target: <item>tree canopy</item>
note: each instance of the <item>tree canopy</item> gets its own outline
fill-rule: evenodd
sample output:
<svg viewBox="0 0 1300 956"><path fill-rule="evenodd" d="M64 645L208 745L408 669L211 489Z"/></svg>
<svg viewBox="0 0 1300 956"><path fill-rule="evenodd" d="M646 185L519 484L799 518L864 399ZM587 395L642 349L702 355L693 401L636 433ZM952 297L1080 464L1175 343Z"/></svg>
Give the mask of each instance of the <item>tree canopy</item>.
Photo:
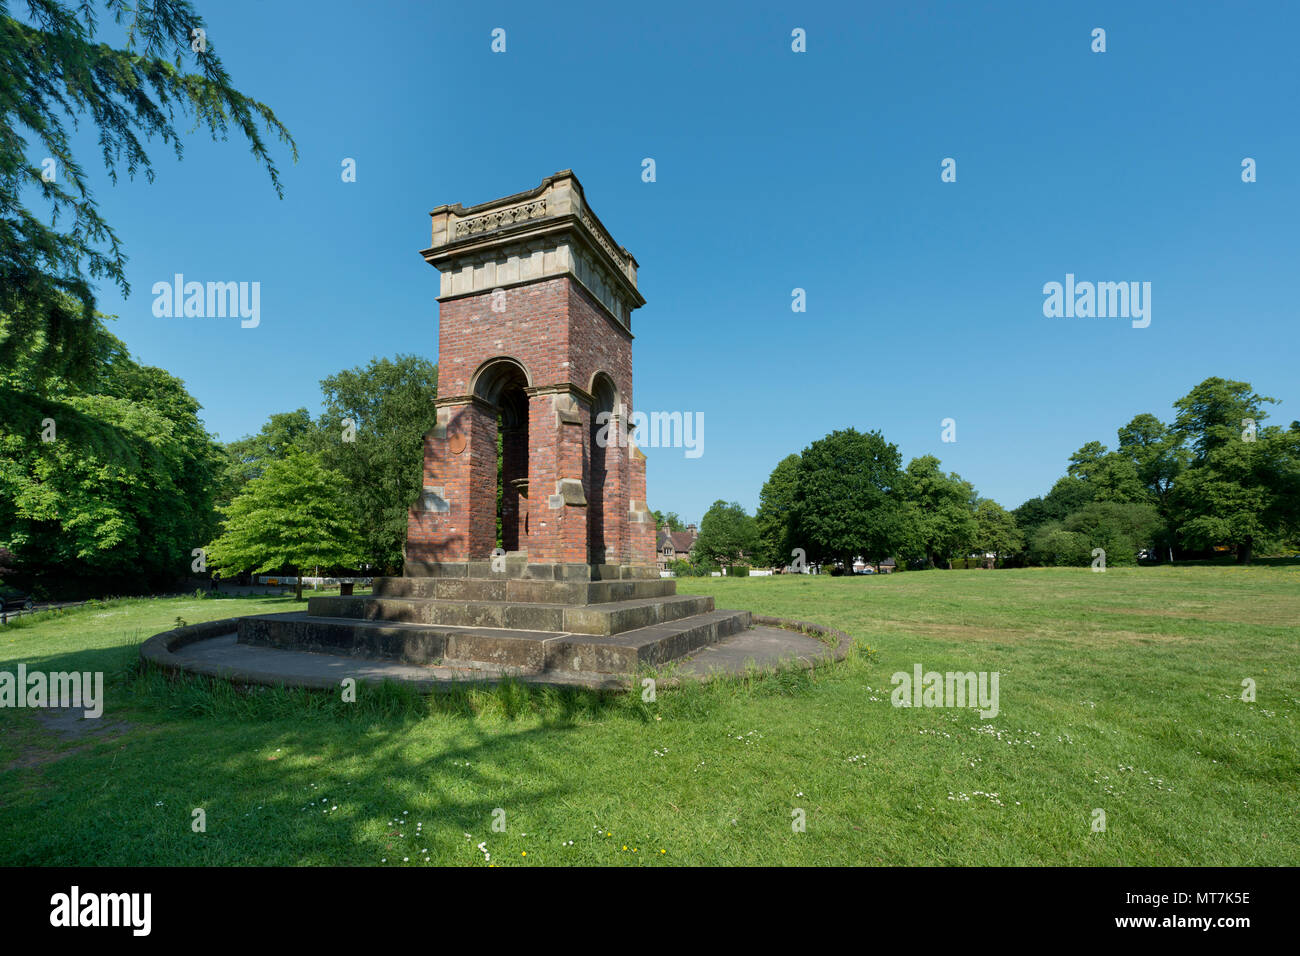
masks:
<svg viewBox="0 0 1300 956"><path fill-rule="evenodd" d="M754 517L748 514L739 503L719 500L713 503L703 516L698 537L692 552L708 561L726 567L734 565L746 558L752 559L758 547L758 533Z"/></svg>
<svg viewBox="0 0 1300 956"><path fill-rule="evenodd" d="M301 599L301 577L306 570L356 567L362 557L361 532L346 501L347 482L341 475L325 467L317 454L293 451L285 459L269 462L260 476L249 481L227 510L222 533L206 547L209 567L228 575L292 569L298 578L296 595Z"/></svg>
<svg viewBox="0 0 1300 956"><path fill-rule="evenodd" d="M79 380L52 379L39 397L21 389L36 352L22 352L0 379L0 542L12 551L17 572L43 591L58 585L67 594L90 587L134 593L170 583L190 572L191 554L211 536L216 522L214 506L223 465L221 452L198 418L200 406L181 381L164 370L138 364L97 315L93 320L89 354L95 359ZM0 329L10 317L0 312Z"/></svg>
<svg viewBox="0 0 1300 956"><path fill-rule="evenodd" d="M54 374L78 380L94 370L96 339L92 279L109 280L127 294L125 245L99 212L86 169L74 154L69 126L93 125L110 182L116 183L120 172L153 180L153 165L145 144L157 138L180 158L184 142L175 122L182 117L220 141L233 129L247 141L254 158L266 168L276 194L284 195L279 173L265 136L287 143L296 162L297 152L291 136L268 106L236 90L203 20L189 0L26 0L24 18L13 14L8 0L0 0L0 312L11 317L7 328L0 330L0 367L10 359L13 343L30 350L32 386ZM124 39L117 48L106 41L101 31L101 6ZM44 212L29 208L34 199Z"/></svg>

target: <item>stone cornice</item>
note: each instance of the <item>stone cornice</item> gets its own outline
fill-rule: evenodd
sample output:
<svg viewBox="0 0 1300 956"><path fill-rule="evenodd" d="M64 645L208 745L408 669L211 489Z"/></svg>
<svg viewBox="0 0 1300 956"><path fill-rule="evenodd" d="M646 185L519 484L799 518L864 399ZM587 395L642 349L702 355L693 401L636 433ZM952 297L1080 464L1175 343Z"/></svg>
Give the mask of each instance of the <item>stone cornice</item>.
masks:
<svg viewBox="0 0 1300 956"><path fill-rule="evenodd" d="M439 301L565 274L573 275L623 328L630 328L630 313L646 303L637 288L637 260L615 241L586 202L580 183L570 170L546 178L538 188L466 208L459 204L441 206L432 211L431 245L420 254L444 275Z"/></svg>

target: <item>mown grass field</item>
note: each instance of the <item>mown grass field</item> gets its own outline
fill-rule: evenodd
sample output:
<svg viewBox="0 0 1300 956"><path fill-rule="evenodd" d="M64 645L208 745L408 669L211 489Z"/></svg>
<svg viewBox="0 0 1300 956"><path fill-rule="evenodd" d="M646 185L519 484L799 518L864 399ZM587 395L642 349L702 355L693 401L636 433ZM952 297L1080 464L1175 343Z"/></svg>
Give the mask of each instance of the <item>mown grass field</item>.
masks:
<svg viewBox="0 0 1300 956"><path fill-rule="evenodd" d="M105 670L108 706L101 721L60 724L44 711L0 709L0 864L153 864L487 865L493 865L888 864L1294 865L1300 862L1300 567L1178 568L912 572L872 578L797 577L680 581L680 590L714 594L719 605L834 625L870 649L822 671L661 690L656 701L502 687L422 700L391 689L367 691L356 705L302 693L240 691L137 673L138 642L174 624L293 607L290 598L130 601L80 609L0 631L0 669ZM918 663L928 670L999 671L1001 714L987 722L970 710L892 707L890 675ZM1257 682L1256 703L1241 700L1244 678ZM190 830L195 807L206 812L207 832ZM1105 810L1107 829L1092 833L1093 809ZM805 812L806 832L792 830L794 810ZM505 833L491 829L497 808L505 811Z"/></svg>

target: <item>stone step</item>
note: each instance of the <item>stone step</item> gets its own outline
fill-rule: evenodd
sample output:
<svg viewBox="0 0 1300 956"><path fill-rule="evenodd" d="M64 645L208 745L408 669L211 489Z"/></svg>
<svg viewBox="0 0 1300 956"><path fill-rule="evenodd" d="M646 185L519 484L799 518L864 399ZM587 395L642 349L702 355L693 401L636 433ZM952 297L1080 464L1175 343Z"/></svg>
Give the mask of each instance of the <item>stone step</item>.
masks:
<svg viewBox="0 0 1300 956"><path fill-rule="evenodd" d="M712 610L701 614L610 635L596 635L495 628L414 624L315 616L301 612L243 617L238 620L238 644L261 646L424 665L492 665L531 675L550 673L583 674L631 674L641 667L660 665L745 630L752 625L750 611Z"/></svg>
<svg viewBox="0 0 1300 956"><path fill-rule="evenodd" d="M676 581L672 579L625 579L590 581L567 581L519 578L449 577L383 577L374 579L372 597L395 598L415 598L466 601L502 601L520 603L543 603L581 605L670 596L676 594Z"/></svg>
<svg viewBox="0 0 1300 956"><path fill-rule="evenodd" d="M582 605L500 601L458 601L424 598L358 597L325 596L309 598L307 613L312 616L386 622L608 635L671 621L715 610L712 596L667 596Z"/></svg>
<svg viewBox="0 0 1300 956"><path fill-rule="evenodd" d="M547 670L556 672L630 674L640 667L660 666L705 646L719 642L752 626L751 611L716 610L669 622L606 636L572 634L559 637L547 644Z"/></svg>
<svg viewBox="0 0 1300 956"><path fill-rule="evenodd" d="M557 563L530 563L525 556L507 554L503 570L494 571L491 560L448 562L421 561L409 559L405 562L404 576L416 578L434 577L439 578L451 577L508 578L566 581L593 581L643 579L661 579L656 566L611 564Z"/></svg>

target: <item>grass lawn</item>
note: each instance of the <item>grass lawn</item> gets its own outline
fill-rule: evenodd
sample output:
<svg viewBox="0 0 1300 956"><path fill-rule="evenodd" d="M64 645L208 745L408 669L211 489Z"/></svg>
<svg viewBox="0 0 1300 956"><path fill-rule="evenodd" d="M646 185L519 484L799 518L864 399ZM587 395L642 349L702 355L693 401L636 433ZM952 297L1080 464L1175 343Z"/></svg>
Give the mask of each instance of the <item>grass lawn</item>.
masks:
<svg viewBox="0 0 1300 956"><path fill-rule="evenodd" d="M174 623L293 608L292 598L126 600L37 618L0 631L0 669L104 670L108 701L101 721L61 722L47 711L0 709L0 864L164 864L485 865L580 864L980 864L1207 865L1300 863L1300 657L1300 567L905 572L873 578L683 579L680 591L713 594L719 605L831 624L853 635L861 648L848 661L817 671L659 691L658 700L506 687L421 699L392 688L363 690L361 702L277 690L249 691L137 672L138 643ZM891 707L890 675L919 663L927 670L999 671L1001 713L987 722L971 710ZM1240 699L1245 677L1257 682L1257 702ZM206 811L206 833L190 830L195 807ZM1106 832L1091 832L1094 808L1106 811ZM791 829L794 809L805 812L806 832ZM506 832L492 830L495 809L504 810Z"/></svg>

